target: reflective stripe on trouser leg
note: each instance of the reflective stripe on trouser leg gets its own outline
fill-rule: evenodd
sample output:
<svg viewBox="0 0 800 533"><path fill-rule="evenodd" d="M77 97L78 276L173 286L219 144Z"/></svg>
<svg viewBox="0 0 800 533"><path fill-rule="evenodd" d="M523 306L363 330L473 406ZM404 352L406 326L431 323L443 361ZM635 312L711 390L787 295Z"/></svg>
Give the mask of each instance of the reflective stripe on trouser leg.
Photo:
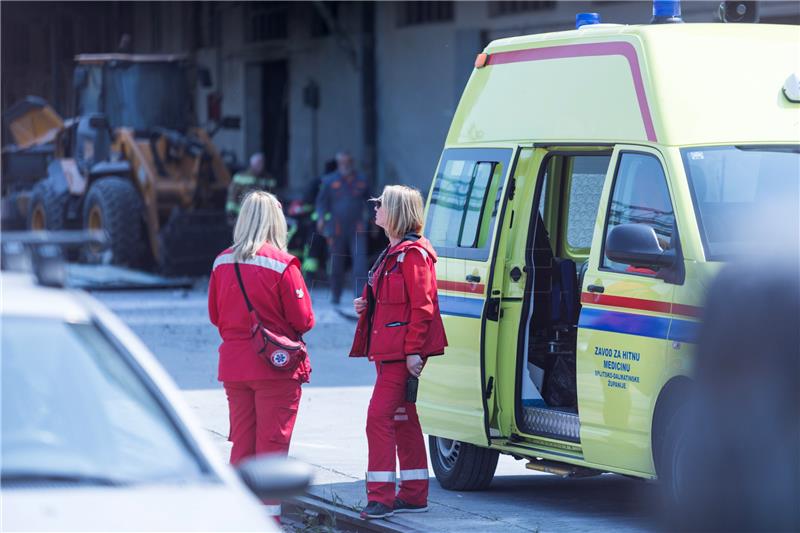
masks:
<svg viewBox="0 0 800 533"><path fill-rule="evenodd" d="M384 483L388 482L395 483L396 477L395 472L372 471L368 471L366 474L366 481L369 483L375 482L380 483Z"/></svg>
<svg viewBox="0 0 800 533"><path fill-rule="evenodd" d="M404 364L377 364L378 374L368 410L366 430L369 448L369 456L367 478L367 501L378 502L393 508L395 493L396 450L397 450L395 430L397 410L404 402L405 388L408 372Z"/></svg>
<svg viewBox="0 0 800 533"><path fill-rule="evenodd" d="M397 453L400 464L400 485L397 497L408 503L416 505L427 505L429 485L429 475L427 465L427 458L422 431L420 426L415 403L404 403L403 407L405 412L406 420L402 421L395 419L395 431L397 443Z"/></svg>

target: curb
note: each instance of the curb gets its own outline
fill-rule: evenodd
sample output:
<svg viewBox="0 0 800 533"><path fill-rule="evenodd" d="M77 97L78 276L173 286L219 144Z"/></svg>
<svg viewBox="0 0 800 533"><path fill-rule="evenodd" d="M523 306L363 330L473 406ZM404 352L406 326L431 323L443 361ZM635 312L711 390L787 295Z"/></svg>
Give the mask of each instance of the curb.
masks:
<svg viewBox="0 0 800 533"><path fill-rule="evenodd" d="M386 519L370 520L361 519L358 513L348 508L335 505L328 501L311 495L306 495L293 498L283 503L283 515L290 521L306 525L309 521L315 526L327 526L343 531L389 533L422 532L416 526L394 516Z"/></svg>

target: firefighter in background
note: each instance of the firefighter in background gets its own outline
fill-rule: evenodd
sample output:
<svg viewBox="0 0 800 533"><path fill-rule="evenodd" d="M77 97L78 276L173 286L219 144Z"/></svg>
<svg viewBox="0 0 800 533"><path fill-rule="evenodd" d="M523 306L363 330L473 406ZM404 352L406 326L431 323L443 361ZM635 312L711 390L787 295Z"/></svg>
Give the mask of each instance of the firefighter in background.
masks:
<svg viewBox="0 0 800 533"><path fill-rule="evenodd" d="M422 236L424 203L420 192L407 186L394 185L385 187L381 197L375 199L375 221L389 239L389 245L381 254L370 271L361 296L353 301L354 310L359 316L350 357L367 357L376 364L377 376L367 414L368 470L366 474L367 504L361 513L361 518L382 518L398 512L421 512L427 510L428 488L427 456L422 432L415 405L416 383L428 357L444 354L447 340L439 308L435 266L437 256L430 242ZM396 464L395 455L400 459L400 482L398 492L395 481Z"/></svg>
<svg viewBox="0 0 800 533"><path fill-rule="evenodd" d="M368 182L365 177L355 171L353 157L347 152L338 152L336 156L336 171L323 178L316 201L317 231L327 239L330 261L332 303L336 306L340 305L345 280L346 262L349 256L352 260L352 274L355 293L366 275L368 210L366 201L370 198ZM339 310L350 316L352 307L348 306Z"/></svg>
<svg viewBox="0 0 800 533"><path fill-rule="evenodd" d="M242 202L246 194L254 190L261 190L269 192L273 192L277 185L277 181L266 171L265 164L265 157L263 153L259 152L250 156L249 165L247 169L236 174L232 178L228 190L226 206L226 212L228 223L233 226L240 211Z"/></svg>

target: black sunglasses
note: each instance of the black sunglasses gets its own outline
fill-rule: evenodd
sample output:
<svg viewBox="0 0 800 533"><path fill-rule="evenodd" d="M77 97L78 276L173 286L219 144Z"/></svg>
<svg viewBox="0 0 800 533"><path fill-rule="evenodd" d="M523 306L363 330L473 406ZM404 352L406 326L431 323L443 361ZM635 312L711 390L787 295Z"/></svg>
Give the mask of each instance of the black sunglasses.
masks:
<svg viewBox="0 0 800 533"><path fill-rule="evenodd" d="M382 200L380 199L376 199L372 201L375 205L375 209L380 209L382 205Z"/></svg>

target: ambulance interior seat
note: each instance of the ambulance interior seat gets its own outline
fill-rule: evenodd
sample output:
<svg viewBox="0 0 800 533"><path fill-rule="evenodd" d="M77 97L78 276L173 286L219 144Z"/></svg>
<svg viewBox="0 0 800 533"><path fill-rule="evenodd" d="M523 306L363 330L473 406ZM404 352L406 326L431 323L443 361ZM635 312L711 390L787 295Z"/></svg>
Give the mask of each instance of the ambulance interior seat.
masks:
<svg viewBox="0 0 800 533"><path fill-rule="evenodd" d="M541 381L540 393L547 407L554 408L573 408L577 405L575 379L575 344L579 294L575 262L570 259L555 258L541 215L537 213L537 219L534 229L533 257L534 273L533 287L534 309L547 309L550 313L538 313L534 311L529 328L528 362L541 369L544 374Z"/></svg>
<svg viewBox="0 0 800 533"><path fill-rule="evenodd" d="M553 278L553 287L552 310L553 327L563 331L574 328L577 322L577 306L579 299L577 284L577 268L575 262L570 259L555 258L555 270Z"/></svg>

